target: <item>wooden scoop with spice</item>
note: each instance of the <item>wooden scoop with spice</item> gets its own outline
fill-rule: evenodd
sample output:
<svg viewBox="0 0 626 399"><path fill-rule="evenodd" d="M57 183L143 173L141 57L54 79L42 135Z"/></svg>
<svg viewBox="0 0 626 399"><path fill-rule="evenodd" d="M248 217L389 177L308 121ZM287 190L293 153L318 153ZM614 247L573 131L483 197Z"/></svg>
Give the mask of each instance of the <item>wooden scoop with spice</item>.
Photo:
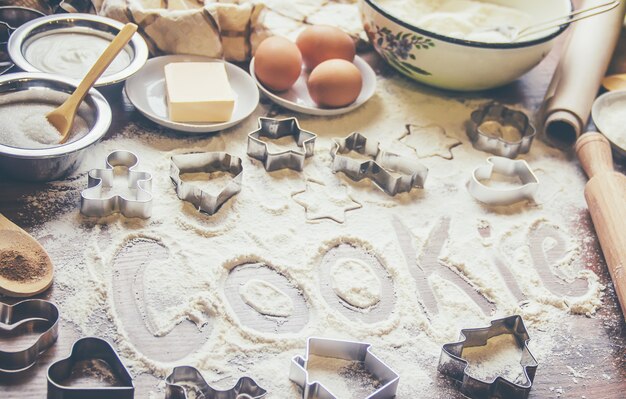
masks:
<svg viewBox="0 0 626 399"><path fill-rule="evenodd" d="M45 249L31 236L0 213L0 293L8 296L19 297L29 297L45 291L52 284L53 272L53 265Z"/></svg>

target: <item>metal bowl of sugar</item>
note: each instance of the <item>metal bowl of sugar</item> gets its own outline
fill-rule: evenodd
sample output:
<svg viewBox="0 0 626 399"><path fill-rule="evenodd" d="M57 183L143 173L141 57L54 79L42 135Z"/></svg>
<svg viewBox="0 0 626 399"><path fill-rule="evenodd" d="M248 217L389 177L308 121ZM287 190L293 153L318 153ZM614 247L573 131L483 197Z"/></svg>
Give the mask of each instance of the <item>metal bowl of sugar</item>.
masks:
<svg viewBox="0 0 626 399"><path fill-rule="evenodd" d="M44 72L63 76L74 79L81 79L116 35L123 28L124 24L109 18L94 15L69 13L42 17L26 23L18 28L9 38L8 53L15 65L22 70L28 72ZM137 32L128 44L113 61L94 86L99 88L113 86L117 87L144 66L149 54L146 42Z"/></svg>
<svg viewBox="0 0 626 399"><path fill-rule="evenodd" d="M619 91L610 91L599 96L594 102L592 108L592 119L598 130L608 139L612 146L614 154L626 159L626 90Z"/></svg>
<svg viewBox="0 0 626 399"><path fill-rule="evenodd" d="M12 179L32 181L49 181L63 178L75 170L82 160L86 149L95 144L107 133L112 117L111 109L104 96L95 89L91 89L79 107L68 143L58 144L61 135L46 121L45 115L65 101L76 87L76 81L64 77L41 73L16 73L0 76L0 173Z"/></svg>

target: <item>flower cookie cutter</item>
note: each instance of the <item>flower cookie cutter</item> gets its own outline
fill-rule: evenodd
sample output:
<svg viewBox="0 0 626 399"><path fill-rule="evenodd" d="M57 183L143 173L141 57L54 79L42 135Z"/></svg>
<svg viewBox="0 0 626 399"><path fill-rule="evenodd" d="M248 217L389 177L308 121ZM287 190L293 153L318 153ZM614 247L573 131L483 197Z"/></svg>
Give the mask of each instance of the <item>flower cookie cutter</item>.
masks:
<svg viewBox="0 0 626 399"><path fill-rule="evenodd" d="M172 372L166 379L165 399L187 399L193 397L200 397L210 399L262 399L268 392L259 386L254 380L248 377L243 377L239 379L232 389L224 390L216 390L209 385L196 368L189 366L180 366L174 368ZM188 396L188 385L194 386L200 395L192 396Z"/></svg>
<svg viewBox="0 0 626 399"><path fill-rule="evenodd" d="M399 193L408 192L415 188L423 188L429 169L417 160L380 150L379 142L373 140L369 141L361 133L355 132L344 138L335 138L330 154L333 160L332 165L333 173L342 172L352 180L359 181L365 178L369 178L382 190L390 196L394 196ZM346 155L351 152L355 152L371 159L365 160L356 159Z"/></svg>
<svg viewBox="0 0 626 399"><path fill-rule="evenodd" d="M48 399L83 399L87 398L108 399L134 399L134 384L130 374L111 345L103 339L95 337L87 337L77 340L73 345L69 357L53 363L48 369L47 375L48 385ZM106 362L117 380L116 384L100 387L67 386L63 383L70 377L77 363L89 360L98 360Z"/></svg>
<svg viewBox="0 0 626 399"><path fill-rule="evenodd" d="M317 135L311 132L301 129L296 118L279 119L262 117L258 119L259 127L258 129L248 134L247 154L252 158L256 159L262 162L266 171L272 171L287 168L299 171L303 170L305 159L313 155L315 142ZM276 140L287 136L292 136L297 145L301 150L292 150L292 149L274 152L270 150L267 142L261 140L261 136L272 140Z"/></svg>
<svg viewBox="0 0 626 399"><path fill-rule="evenodd" d="M520 154L528 153L530 149L532 142L536 134L536 130L525 113L507 107L501 104L495 102L491 102L472 112L467 128L467 133L474 147L479 150L491 153L495 155L514 159ZM519 140L509 141L503 137L503 129L510 128L517 131L520 136ZM489 129L489 125L495 127L495 129Z"/></svg>
<svg viewBox="0 0 626 399"><path fill-rule="evenodd" d="M29 299L10 305L0 302L0 336L9 338L27 332L39 332L40 334L36 341L29 347L15 351L6 350L0 347L0 375L22 372L33 366L41 354L51 347L56 341L58 337L58 327L59 313L58 309L53 303L39 299Z"/></svg>
<svg viewBox="0 0 626 399"><path fill-rule="evenodd" d="M134 153L124 150L112 151L106 158L106 169L93 169L88 174L88 188L81 192L81 213L87 216L103 217L118 212L127 217L149 218L151 214L153 197L151 193L152 179L151 173L135 171L134 169L138 163L138 158ZM114 186L114 182L119 179L126 181L126 190L122 192L112 190ZM124 167L122 176L116 176L115 167Z"/></svg>
<svg viewBox="0 0 626 399"><path fill-rule="evenodd" d="M324 357L362 362L365 368L380 384L379 388L364 399L390 399L395 397L399 381L399 375L370 351L371 345L366 343L312 337L307 340L307 351L305 357L295 356L292 361L289 378L303 389L303 399L336 399L335 395L328 390L324 385L317 381L310 381L307 369L307 364L311 355Z"/></svg>
<svg viewBox="0 0 626 399"><path fill-rule="evenodd" d="M467 329L461 330L459 342L450 343L443 345L438 368L439 372L448 376L460 383L460 392L472 398L485 398L527 399L532 385L538 364L527 345L530 339L522 318L518 314L504 318L492 321L490 327ZM522 349L522 355L520 361L524 381L517 383L501 376L497 376L491 380L482 380L467 374L468 362L462 358L464 348L484 346L490 338L510 333L514 336L518 344Z"/></svg>
<svg viewBox="0 0 626 399"><path fill-rule="evenodd" d="M225 202L235 195L240 192L243 175L242 159L223 152L206 152L204 153L194 153L174 155L171 159L170 172L170 177L176 188L176 193L180 199L191 203L201 211L211 215L215 214ZM233 176L232 180L216 194L203 190L192 182L186 182L181 179L181 174L202 172L207 173L217 172L220 171L227 172Z"/></svg>
<svg viewBox="0 0 626 399"><path fill-rule="evenodd" d="M533 200L539 185L538 179L526 161L522 160L514 160L503 157L489 157L486 164L475 168L468 184L468 190L471 195L479 201L489 205L509 205L526 199ZM521 182L521 186L511 187L497 187L485 185L480 181L491 178L494 173L500 174L512 177L518 177Z"/></svg>

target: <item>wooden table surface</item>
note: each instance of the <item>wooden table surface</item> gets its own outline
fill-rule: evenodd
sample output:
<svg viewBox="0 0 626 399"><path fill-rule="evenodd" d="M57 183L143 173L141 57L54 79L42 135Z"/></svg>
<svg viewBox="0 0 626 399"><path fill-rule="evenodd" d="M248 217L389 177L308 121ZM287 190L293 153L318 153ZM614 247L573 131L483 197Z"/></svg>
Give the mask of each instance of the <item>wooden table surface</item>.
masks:
<svg viewBox="0 0 626 399"><path fill-rule="evenodd" d="M570 332L554 352L554 356L541 363L530 398L626 398L626 328L611 285L606 267L598 248L598 244L594 241L584 252L588 257L585 261L590 269L600 276L601 281L608 286L603 305L593 317L575 316L569 328ZM16 378L0 378L0 398L35 398L46 397L45 372L51 361L64 356L77 334L68 324L62 324L60 342L45 354L31 371ZM557 48L536 68L520 80L505 87L488 92L486 96L506 102L523 104L528 110L536 111L539 107L557 61L560 50ZM15 182L0 174L0 212L27 230L35 226L34 218L26 210L26 198L46 189L46 184L38 184ZM109 98L116 116L107 137L116 136L130 121L137 121L148 130L155 129L154 125L138 114L122 95ZM621 65L626 65L626 35L623 35L618 51L611 67L611 71L619 71ZM136 398L148 397L142 386L154 386L156 381L153 377L143 375L136 381L138 388ZM396 74L372 54L371 60L380 74L390 76ZM578 222L586 229L592 228L588 214L583 211ZM37 222L43 223L56 216L53 208L49 213L37 216ZM446 382L442 381L442 397L461 397L461 395L443 388ZM0 298L5 302L16 302L8 298ZM77 201L79 197L77 192L72 194ZM421 87L423 91L435 90ZM44 293L41 297L45 298L48 294Z"/></svg>

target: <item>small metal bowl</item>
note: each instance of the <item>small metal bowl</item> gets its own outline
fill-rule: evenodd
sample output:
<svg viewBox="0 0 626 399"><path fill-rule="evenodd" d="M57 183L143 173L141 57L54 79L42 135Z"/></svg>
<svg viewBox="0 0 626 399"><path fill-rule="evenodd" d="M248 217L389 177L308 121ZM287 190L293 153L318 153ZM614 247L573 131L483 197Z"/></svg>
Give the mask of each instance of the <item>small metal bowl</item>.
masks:
<svg viewBox="0 0 626 399"><path fill-rule="evenodd" d="M112 116L111 108L105 98L96 89L91 89L79 107L78 115L86 121L89 127L89 132L82 137L64 144L46 148L28 149L0 144L0 171L10 178L31 181L47 181L59 179L71 173L80 163L84 155L84 150L98 142L107 132L111 122ZM56 103L58 98L59 106L65 98L75 90L76 84L75 80L49 74L37 73L17 73L0 76L0 100L5 96L19 96L19 103L31 101L36 102L44 100L52 104Z"/></svg>
<svg viewBox="0 0 626 399"><path fill-rule="evenodd" d="M69 13L70 14L51 15L28 22L17 29L11 36L8 43L8 52L15 65L22 70L28 72L47 72L39 69L30 63L25 56L25 52L29 45L39 38L49 35L63 32L88 34L111 40L123 28L124 24L109 18L87 14ZM121 71L100 77L94 87L102 87L120 84L144 66L149 54L146 42L140 35L136 33L124 50L130 55L130 63Z"/></svg>

